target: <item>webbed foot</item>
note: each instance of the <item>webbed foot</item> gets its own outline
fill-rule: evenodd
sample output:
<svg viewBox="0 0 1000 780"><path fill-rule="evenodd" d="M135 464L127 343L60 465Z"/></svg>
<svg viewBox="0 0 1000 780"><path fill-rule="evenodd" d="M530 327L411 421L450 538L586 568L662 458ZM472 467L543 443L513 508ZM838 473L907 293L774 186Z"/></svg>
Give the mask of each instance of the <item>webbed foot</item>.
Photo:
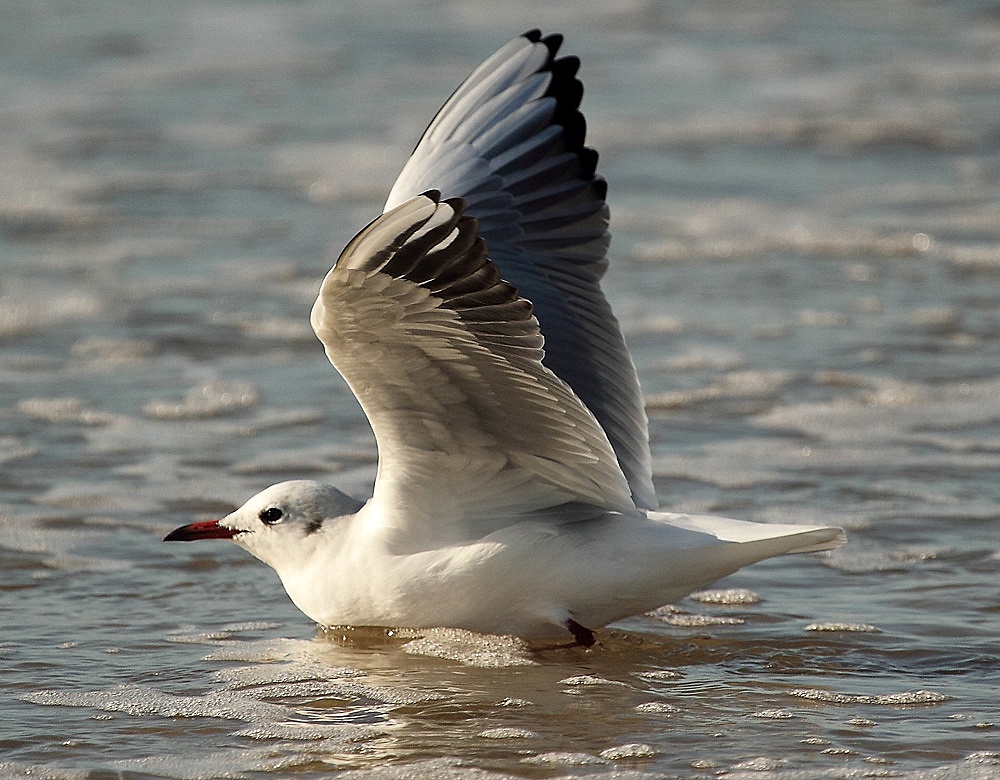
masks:
<svg viewBox="0 0 1000 780"><path fill-rule="evenodd" d="M575 641L572 646L592 647L596 642L596 638L591 630L581 625L571 618L566 620L564 624L573 636Z"/></svg>

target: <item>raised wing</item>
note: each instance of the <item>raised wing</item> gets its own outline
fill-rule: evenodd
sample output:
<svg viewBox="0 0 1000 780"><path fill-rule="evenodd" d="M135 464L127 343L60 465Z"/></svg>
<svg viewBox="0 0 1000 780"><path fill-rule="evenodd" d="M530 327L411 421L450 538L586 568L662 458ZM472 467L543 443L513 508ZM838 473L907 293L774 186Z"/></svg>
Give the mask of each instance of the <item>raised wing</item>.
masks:
<svg viewBox="0 0 1000 780"><path fill-rule="evenodd" d="M436 192L411 199L379 217L349 243L325 279L312 312L312 325L329 358L356 395L374 430L379 450L379 465L372 504L396 508L411 537L452 538L484 533L516 520L518 515L575 502L623 512L633 507L629 489L604 432L570 389L542 364L542 339L530 304L519 297L488 258L474 218L463 217L461 200L439 201Z"/></svg>
<svg viewBox="0 0 1000 780"><path fill-rule="evenodd" d="M385 207L387 211L428 189L466 200L466 212L479 220L481 233L502 276L531 302L545 338L544 363L570 386L593 413L608 436L638 507L655 508L657 503L652 482L647 420L636 372L618 324L599 285L607 265L608 229L605 180L595 174L597 153L584 146L585 121L578 109L584 88L576 77L579 61L575 57L555 58L562 39L556 35L543 38L536 29L510 42L482 64L460 86L431 122L393 187Z"/></svg>

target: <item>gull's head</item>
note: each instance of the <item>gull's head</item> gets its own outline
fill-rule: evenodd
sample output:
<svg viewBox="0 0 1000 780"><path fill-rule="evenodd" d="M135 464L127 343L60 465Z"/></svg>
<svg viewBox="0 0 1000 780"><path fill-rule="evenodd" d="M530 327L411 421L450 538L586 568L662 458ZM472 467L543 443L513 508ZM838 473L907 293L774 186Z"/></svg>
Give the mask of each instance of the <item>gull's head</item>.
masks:
<svg viewBox="0 0 1000 780"><path fill-rule="evenodd" d="M241 507L220 520L198 522L179 527L167 535L163 541L193 541L205 539L231 539L259 559L280 571L285 562L298 560L309 541L318 538L319 533L335 524L338 519L356 513L363 504L332 487L311 481L297 480L275 484L252 497Z"/></svg>

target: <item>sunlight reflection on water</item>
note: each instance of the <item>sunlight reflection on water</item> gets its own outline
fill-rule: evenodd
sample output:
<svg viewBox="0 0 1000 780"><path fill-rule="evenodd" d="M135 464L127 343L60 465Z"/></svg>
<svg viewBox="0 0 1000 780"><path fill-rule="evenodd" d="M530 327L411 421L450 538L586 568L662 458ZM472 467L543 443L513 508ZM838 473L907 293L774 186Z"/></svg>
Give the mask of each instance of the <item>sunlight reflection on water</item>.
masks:
<svg viewBox="0 0 1000 780"><path fill-rule="evenodd" d="M5 777L251 777L277 774L444 778L642 776L835 777L888 773L909 778L997 778L997 601L1000 420L1000 232L997 212L1000 32L995 14L976 5L720 4L644 7L622 3L364 5L171 3L130 5L104 0L57 15L38 5L5 3L0 190L0 384L0 531ZM224 513L268 483L291 477L329 478L351 494L366 495L375 472L375 444L355 401L330 369L308 326L308 308L333 255L374 214L427 119L469 69L511 36L535 25L567 32L566 51L582 55L589 131L610 188L615 239L606 288L628 336L649 401L657 489L664 505L761 521L835 523L847 528L851 544L830 554L765 562L674 606L602 631L598 648L534 652L516 640L446 632L313 632L270 571L230 546L175 550L158 542L170 527Z"/></svg>

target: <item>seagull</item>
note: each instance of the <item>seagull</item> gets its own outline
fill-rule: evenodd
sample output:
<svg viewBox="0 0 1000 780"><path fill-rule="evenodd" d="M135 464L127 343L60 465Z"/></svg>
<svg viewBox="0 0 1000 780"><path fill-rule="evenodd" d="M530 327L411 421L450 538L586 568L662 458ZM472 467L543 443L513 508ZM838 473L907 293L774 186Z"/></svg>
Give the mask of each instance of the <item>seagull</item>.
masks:
<svg viewBox="0 0 1000 780"><path fill-rule="evenodd" d="M320 626L447 627L590 647L596 628L671 603L753 562L782 554L833 549L845 540L840 528L750 522L718 517L657 511L643 395L620 328L601 289L609 241L606 181L596 173L597 153L586 146L578 57L557 57L563 37L532 30L504 45L470 74L433 118L390 191L384 211L349 242L323 281L311 314L312 328L369 419L378 447L378 469L371 498L361 502L328 485L301 480L273 484L223 519L191 523L169 533L164 541L229 539L275 569L293 604Z"/></svg>

